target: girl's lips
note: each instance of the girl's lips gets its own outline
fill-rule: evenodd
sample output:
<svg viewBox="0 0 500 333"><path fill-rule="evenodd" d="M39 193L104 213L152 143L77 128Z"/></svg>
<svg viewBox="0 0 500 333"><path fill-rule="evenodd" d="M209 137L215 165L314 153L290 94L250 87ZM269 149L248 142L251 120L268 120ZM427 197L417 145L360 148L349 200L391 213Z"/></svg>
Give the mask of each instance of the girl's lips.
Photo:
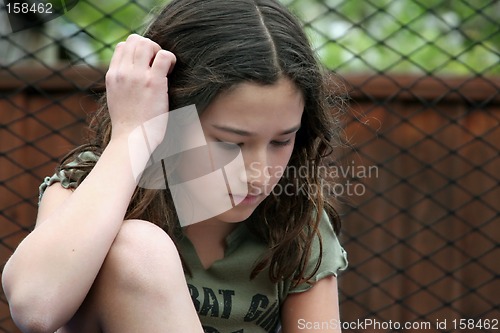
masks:
<svg viewBox="0 0 500 333"><path fill-rule="evenodd" d="M261 195L251 195L249 194L245 196L244 195L230 194L230 195L232 198L234 205L249 205L254 204L259 200L260 196Z"/></svg>

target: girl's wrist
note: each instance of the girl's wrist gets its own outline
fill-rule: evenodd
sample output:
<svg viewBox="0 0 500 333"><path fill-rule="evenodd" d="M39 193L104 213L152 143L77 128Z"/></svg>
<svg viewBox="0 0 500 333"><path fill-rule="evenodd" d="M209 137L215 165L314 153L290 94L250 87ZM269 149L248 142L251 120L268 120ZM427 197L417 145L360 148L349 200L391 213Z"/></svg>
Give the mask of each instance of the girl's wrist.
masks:
<svg viewBox="0 0 500 333"><path fill-rule="evenodd" d="M113 151L113 154L118 154L122 156L122 158L117 158L122 162L121 168L129 169L137 184L140 177L147 165L150 159L152 153L156 147L153 147L146 142L141 136L133 135L133 133L128 135L118 135L111 138L106 150Z"/></svg>

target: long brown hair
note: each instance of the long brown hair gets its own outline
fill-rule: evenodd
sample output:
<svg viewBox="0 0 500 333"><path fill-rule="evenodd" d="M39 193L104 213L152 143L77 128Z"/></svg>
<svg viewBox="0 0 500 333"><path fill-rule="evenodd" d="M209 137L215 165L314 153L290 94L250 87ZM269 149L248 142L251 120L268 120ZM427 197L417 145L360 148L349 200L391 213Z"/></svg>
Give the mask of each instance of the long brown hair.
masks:
<svg viewBox="0 0 500 333"><path fill-rule="evenodd" d="M297 169L302 166L320 165L324 157L330 154L339 137L338 122L331 111L341 107L342 97L329 93L325 74L316 58L298 19L276 0L175 0L165 6L146 31L145 36L176 55L178 61L169 77L169 90L170 108L175 109L195 103L200 114L218 94L240 83L252 82L264 85L273 85L282 77L290 79L303 93L305 104L302 122L288 167ZM309 279L315 272L305 272L314 237L319 236L318 228L322 211L326 211L337 233L340 228L340 219L335 209L333 198L326 197L323 191L298 191L292 195L270 195L256 210L247 222L250 229L267 243L268 249L252 272L253 277L268 267L271 281L276 282L284 278L292 278L295 283ZM138 187L133 196L126 215L127 219L135 218L148 220L160 226L175 240L179 238L180 228L169 190L148 190ZM66 165L80 153L89 150L99 156L110 140L111 124L104 96L102 106L94 115L91 124L93 135L89 143L76 149L63 160L61 169L76 169ZM297 189L315 187L320 189L325 179L315 172L283 176L278 186L292 185ZM92 162L82 162L76 167L87 175L93 166ZM316 271L319 266L321 259L316 264Z"/></svg>

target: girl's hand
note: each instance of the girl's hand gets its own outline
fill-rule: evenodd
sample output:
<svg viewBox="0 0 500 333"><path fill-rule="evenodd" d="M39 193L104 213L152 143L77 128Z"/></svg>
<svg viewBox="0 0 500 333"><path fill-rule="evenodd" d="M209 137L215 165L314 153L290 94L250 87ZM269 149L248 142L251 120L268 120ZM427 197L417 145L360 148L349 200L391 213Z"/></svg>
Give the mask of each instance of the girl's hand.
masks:
<svg viewBox="0 0 500 333"><path fill-rule="evenodd" d="M155 122L156 133L148 133L148 138L152 146L158 145L163 138L166 128L166 117L158 117L159 116L168 112L168 82L167 75L172 69L176 61L174 54L161 48L158 44L146 38L133 34L128 37L126 41L117 44L106 77L107 102L112 124L112 138L126 138L132 131L156 116L159 122Z"/></svg>

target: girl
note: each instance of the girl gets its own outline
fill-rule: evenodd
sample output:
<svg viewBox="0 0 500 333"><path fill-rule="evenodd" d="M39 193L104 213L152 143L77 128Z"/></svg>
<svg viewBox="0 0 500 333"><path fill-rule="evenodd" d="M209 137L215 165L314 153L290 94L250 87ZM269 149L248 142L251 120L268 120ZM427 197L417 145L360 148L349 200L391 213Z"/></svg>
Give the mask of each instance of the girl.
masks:
<svg viewBox="0 0 500 333"><path fill-rule="evenodd" d="M339 218L322 190L326 181L314 169L330 151L336 135L336 124L331 117L332 102L339 100L326 94L325 78L298 22L277 0L174 0L164 8L143 37L132 35L116 47L106 78L106 99L91 124L95 134L90 143L78 148L64 159L54 176L48 177L42 185L36 228L19 246L6 265L3 274L3 285L14 321L25 332L275 332L281 326L282 332L340 332L336 273L347 266L345 253L338 243ZM192 104L196 106L206 142L237 144L244 161L244 175L231 174L227 181L245 184L246 193L225 193L234 205L225 212L190 225L180 223L171 189L149 189L138 185L135 177L137 168L146 175L149 155L169 134L166 113ZM131 134L152 119L146 135L149 151L131 143ZM203 198L222 195L213 188L196 188L196 196Z"/></svg>

